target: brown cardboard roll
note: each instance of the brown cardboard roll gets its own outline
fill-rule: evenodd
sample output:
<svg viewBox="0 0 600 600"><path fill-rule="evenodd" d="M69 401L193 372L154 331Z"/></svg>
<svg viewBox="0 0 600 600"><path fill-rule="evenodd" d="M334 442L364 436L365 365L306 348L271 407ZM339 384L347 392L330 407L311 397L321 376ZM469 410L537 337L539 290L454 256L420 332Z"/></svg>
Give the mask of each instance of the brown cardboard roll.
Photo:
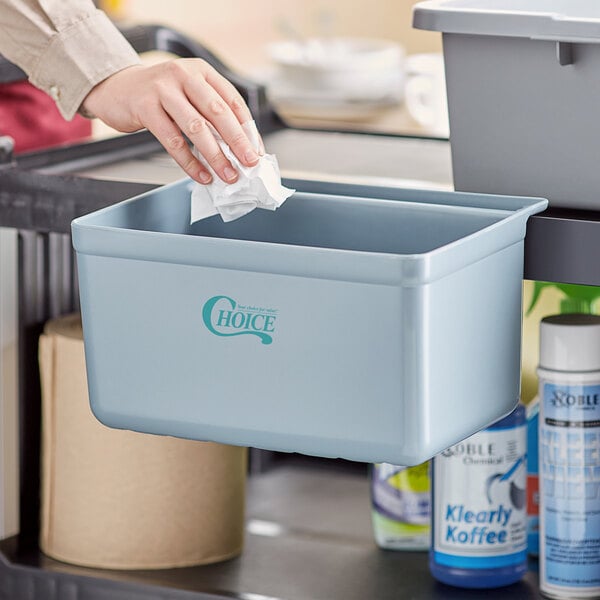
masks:
<svg viewBox="0 0 600 600"><path fill-rule="evenodd" d="M48 322L40 339L39 353L42 387L42 504L40 544L43 553L62 561L99 568L122 569L159 569L204 564L228 559L241 552L243 543L245 488L247 454L245 448L109 429L96 420L89 407L80 315L71 315Z"/></svg>

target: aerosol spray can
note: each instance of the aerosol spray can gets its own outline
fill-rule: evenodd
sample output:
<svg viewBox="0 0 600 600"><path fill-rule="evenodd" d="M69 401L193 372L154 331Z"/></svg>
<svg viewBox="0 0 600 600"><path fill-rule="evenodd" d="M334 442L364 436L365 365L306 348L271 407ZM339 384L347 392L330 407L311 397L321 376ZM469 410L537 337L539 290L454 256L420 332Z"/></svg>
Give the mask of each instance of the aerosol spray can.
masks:
<svg viewBox="0 0 600 600"><path fill-rule="evenodd" d="M540 365L538 370L540 405L539 455L540 467L540 587L543 594L556 599L600 598L600 316L585 314L564 314L543 318L540 327Z"/></svg>
<svg viewBox="0 0 600 600"><path fill-rule="evenodd" d="M386 463L372 465L371 481L372 521L375 540L379 547L392 550L428 550L430 541L430 480L427 462L410 468Z"/></svg>
<svg viewBox="0 0 600 600"><path fill-rule="evenodd" d="M524 406L519 405L511 414L460 443L449 448L433 459L432 496L432 544L429 563L432 576L446 584L470 588L489 588L509 585L519 580L527 570L526 501L526 427Z"/></svg>

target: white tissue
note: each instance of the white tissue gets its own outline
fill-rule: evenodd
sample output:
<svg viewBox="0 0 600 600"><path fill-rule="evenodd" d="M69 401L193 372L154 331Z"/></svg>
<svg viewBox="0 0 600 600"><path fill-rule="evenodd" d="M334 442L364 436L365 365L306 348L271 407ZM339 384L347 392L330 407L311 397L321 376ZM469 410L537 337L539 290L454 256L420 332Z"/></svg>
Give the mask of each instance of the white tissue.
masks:
<svg viewBox="0 0 600 600"><path fill-rule="evenodd" d="M199 153L195 152L200 161L205 165L214 178L209 185L193 183L191 198L191 223L219 213L224 221L228 222L242 217L258 207L275 211L295 190L282 186L278 163L274 155L266 154L261 156L256 166L248 167L243 165L215 130L212 131L222 151L239 173L238 181L230 184L223 181L213 170ZM247 121L242 127L257 151L259 147L259 134L254 121Z"/></svg>

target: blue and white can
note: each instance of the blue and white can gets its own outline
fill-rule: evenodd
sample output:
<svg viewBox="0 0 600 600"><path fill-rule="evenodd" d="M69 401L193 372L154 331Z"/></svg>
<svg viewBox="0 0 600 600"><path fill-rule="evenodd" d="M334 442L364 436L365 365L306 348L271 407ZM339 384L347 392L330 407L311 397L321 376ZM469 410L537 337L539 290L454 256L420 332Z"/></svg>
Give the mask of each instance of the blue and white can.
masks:
<svg viewBox="0 0 600 600"><path fill-rule="evenodd" d="M542 320L540 331L540 366L538 370L540 405L539 425L540 497L540 589L544 595L559 599L579 599L600 598L600 316L571 314L548 317Z"/></svg>
<svg viewBox="0 0 600 600"><path fill-rule="evenodd" d="M519 405L512 413L484 430L449 448L433 459L433 500L432 545L429 562L432 575L442 583L467 588L489 588L509 585L521 579L527 568L526 507L526 436L525 407Z"/></svg>

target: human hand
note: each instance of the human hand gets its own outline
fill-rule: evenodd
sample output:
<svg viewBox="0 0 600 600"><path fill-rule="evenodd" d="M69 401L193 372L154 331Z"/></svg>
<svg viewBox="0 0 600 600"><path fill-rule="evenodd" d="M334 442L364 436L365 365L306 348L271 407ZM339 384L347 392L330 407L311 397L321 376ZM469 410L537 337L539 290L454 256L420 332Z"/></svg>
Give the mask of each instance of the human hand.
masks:
<svg viewBox="0 0 600 600"><path fill-rule="evenodd" d="M209 122L230 147L241 163L249 167L257 164L259 155L240 125L252 119L249 109L236 88L204 60L197 59L177 59L150 66L131 66L112 75L94 87L81 105L84 109L118 131L132 132L145 128L152 132L168 152L189 176L200 183L209 184L213 178L206 168L192 153L182 134L185 134L219 177L229 184L237 181L238 173L220 149L209 127ZM260 154L265 154L261 140Z"/></svg>

